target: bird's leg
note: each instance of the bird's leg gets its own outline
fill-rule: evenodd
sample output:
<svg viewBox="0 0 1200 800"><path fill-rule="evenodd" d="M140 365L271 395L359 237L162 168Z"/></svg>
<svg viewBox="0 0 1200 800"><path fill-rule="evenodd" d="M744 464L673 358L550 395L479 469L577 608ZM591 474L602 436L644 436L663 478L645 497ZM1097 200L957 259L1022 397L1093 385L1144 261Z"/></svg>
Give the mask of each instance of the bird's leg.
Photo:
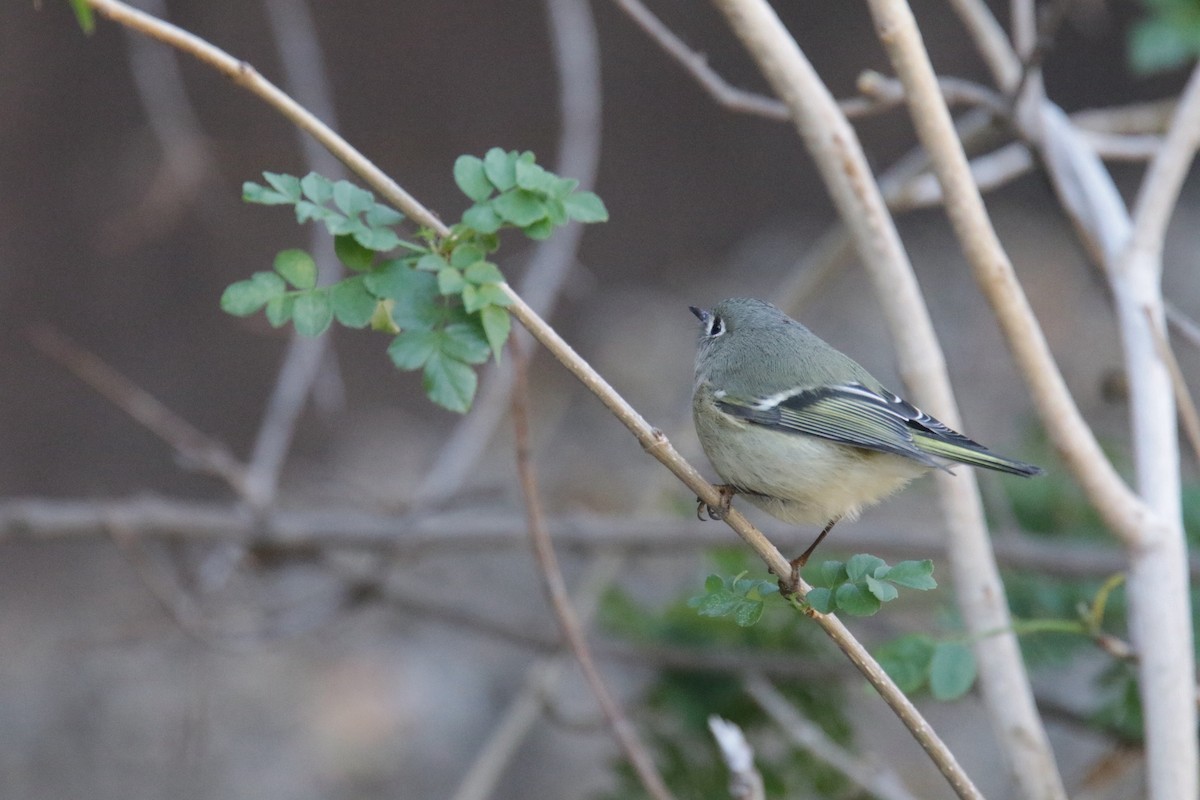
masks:
<svg viewBox="0 0 1200 800"><path fill-rule="evenodd" d="M737 489L731 484L716 484L715 487L721 495L720 503L714 506L697 497L697 518L703 521L705 512L710 520L720 521L724 519L730 509L733 496L737 493Z"/></svg>
<svg viewBox="0 0 1200 800"><path fill-rule="evenodd" d="M840 519L840 515L830 520L810 546L798 557L791 561L791 582L793 588L799 586L799 577L800 569L805 566L809 558L821 542Z"/></svg>

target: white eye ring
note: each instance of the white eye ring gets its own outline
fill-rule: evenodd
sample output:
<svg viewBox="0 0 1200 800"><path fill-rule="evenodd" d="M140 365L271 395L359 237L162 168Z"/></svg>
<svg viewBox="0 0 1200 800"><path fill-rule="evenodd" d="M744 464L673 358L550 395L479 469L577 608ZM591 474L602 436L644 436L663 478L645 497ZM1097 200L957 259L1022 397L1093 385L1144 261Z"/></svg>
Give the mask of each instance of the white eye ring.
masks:
<svg viewBox="0 0 1200 800"><path fill-rule="evenodd" d="M706 336L709 338L715 338L725 333L725 324L720 316L713 314L707 322Z"/></svg>

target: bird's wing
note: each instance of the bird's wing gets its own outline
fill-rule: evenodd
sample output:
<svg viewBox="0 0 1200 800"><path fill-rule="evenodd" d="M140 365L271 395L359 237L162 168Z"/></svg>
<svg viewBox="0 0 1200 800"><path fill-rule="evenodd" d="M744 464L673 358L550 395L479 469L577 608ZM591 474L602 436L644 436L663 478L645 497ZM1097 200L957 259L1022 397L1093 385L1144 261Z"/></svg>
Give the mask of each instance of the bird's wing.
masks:
<svg viewBox="0 0 1200 800"><path fill-rule="evenodd" d="M844 444L908 457L931 467L939 466L929 455L917 446L909 423L922 418L939 426L948 433L952 431L895 396L884 397L858 382L788 391L765 397L746 400L730 397L718 391L715 396L717 407L725 413L781 432L816 436Z"/></svg>
<svg viewBox="0 0 1200 800"><path fill-rule="evenodd" d="M808 434L859 447L905 456L932 467L944 468L934 457L1022 476L1038 475L1043 471L1038 467L998 455L932 417L898 396L884 390L876 392L859 382L791 391L747 401L724 397L717 397L717 407L726 413L779 431Z"/></svg>

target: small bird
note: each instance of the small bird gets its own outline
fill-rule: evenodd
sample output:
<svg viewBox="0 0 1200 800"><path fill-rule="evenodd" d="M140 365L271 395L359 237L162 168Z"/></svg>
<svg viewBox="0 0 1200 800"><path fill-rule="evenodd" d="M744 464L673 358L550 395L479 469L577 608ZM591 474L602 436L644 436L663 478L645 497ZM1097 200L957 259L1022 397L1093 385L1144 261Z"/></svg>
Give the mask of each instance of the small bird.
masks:
<svg viewBox="0 0 1200 800"><path fill-rule="evenodd" d="M879 502L931 469L947 469L947 460L1021 476L1041 475L1041 468L996 454L923 412L887 389L864 368L770 304L756 299L730 298L709 310L691 307L701 326L695 369L693 418L701 446L721 479L722 506L714 507L700 501L697 510L716 520L724 516L735 493L780 520L793 524L826 523L824 528L809 548L793 562L793 578L838 520L855 518L863 508Z"/></svg>

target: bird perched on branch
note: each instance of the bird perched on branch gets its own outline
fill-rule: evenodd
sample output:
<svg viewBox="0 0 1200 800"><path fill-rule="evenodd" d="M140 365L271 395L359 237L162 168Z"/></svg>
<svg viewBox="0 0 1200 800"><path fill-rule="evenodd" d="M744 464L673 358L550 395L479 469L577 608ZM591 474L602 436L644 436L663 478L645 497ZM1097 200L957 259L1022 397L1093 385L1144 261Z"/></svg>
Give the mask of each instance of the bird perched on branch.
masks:
<svg viewBox="0 0 1200 800"><path fill-rule="evenodd" d="M1041 468L994 453L923 412L883 386L867 370L773 306L757 299L731 298L709 310L690 307L701 323L693 396L693 419L704 451L721 479L722 505L714 507L701 502L698 507L714 519L722 518L735 494L782 521L794 524L823 523L825 527L805 552L791 563L798 571L840 518L854 519L862 509L884 499L930 469L947 469L949 461L1021 476L1041 475Z"/></svg>

